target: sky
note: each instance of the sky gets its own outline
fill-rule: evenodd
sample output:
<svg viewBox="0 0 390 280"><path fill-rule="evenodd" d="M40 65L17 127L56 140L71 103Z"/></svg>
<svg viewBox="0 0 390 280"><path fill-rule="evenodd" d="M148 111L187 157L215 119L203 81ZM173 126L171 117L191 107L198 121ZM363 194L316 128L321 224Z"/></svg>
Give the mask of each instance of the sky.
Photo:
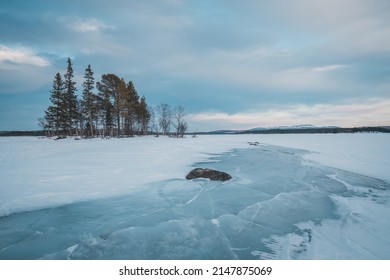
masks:
<svg viewBox="0 0 390 280"><path fill-rule="evenodd" d="M50 91L56 72L65 73L67 57L72 58L79 96L82 91L83 74L89 63L98 82L102 74L113 73L134 84L140 96L145 95L148 104L155 106L161 103L184 106L189 131L206 131L224 129L242 129L309 124L320 126L367 126L390 125L390 1L386 0L196 0L127 0L41 1L19 0L0 0L0 130L39 130L38 120L49 105Z"/></svg>

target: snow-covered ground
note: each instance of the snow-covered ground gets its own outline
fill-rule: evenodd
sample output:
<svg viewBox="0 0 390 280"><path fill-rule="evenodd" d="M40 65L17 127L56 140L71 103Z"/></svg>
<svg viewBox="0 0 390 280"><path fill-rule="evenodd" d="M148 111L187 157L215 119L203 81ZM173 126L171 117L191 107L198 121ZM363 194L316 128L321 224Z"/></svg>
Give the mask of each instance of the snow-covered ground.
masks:
<svg viewBox="0 0 390 280"><path fill-rule="evenodd" d="M219 154L236 148L249 146L244 140L231 137L204 137L179 139L163 137L145 137L114 139L93 139L78 141L69 138L57 141L28 137L5 137L0 139L0 193L0 216L23 211L63 204L84 200L128 194L137 189L142 185L169 179L185 177L193 163L206 160L213 154Z"/></svg>
<svg viewBox="0 0 390 280"><path fill-rule="evenodd" d="M24 137L0 138L0 259L67 259L257 259L390 259L390 184L390 134L337 134L333 135L237 135L203 136L182 139L146 137L124 139L54 140ZM193 167L211 167L230 173L234 179L224 183L205 180L188 181L183 178ZM247 142L260 142L259 146L252 146Z"/></svg>
<svg viewBox="0 0 390 280"><path fill-rule="evenodd" d="M259 135L260 141L268 144L307 150L313 152L304 156L307 159L329 166L382 179L390 182L390 161L389 157L390 153L390 135L378 133L360 133L356 134L315 134L307 135L297 134L275 135Z"/></svg>

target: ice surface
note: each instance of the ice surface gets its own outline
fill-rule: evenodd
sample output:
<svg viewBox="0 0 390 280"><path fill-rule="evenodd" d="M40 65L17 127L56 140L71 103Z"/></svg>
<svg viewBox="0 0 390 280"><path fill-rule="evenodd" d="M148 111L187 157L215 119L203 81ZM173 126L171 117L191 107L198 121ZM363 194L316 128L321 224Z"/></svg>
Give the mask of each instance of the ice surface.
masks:
<svg viewBox="0 0 390 280"><path fill-rule="evenodd" d="M14 138L0 139L1 189L0 208L3 212L0 218L0 259L390 259L390 197L388 181L331 167L308 159L310 151L266 144L251 147L246 141L261 141L262 136L208 136L191 139L145 138L74 141L70 140L54 141L29 138ZM214 168L231 174L233 179L226 182L216 182L205 179L185 180L185 174L194 167ZM386 160L380 159L377 163L389 164L389 153ZM351 151L344 151L351 158L355 157ZM386 152L386 147L381 147L382 154Z"/></svg>

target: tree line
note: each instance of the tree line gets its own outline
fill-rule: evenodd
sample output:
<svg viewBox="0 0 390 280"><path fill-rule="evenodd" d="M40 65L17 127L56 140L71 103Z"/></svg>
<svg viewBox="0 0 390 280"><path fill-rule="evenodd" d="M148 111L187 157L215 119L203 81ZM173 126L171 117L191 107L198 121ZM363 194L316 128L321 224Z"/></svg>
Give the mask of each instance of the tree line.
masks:
<svg viewBox="0 0 390 280"><path fill-rule="evenodd" d="M150 134L161 135L173 135L177 137L183 137L187 130L187 124L184 119L184 107L180 105L172 109L170 105L162 103L153 108L147 104L145 96L140 97L132 81L126 81L114 74L103 74L100 81L95 83L94 74L90 65L85 70L81 99L76 95L77 90L74 78L72 61L68 57L66 73L62 76L59 72L55 75L50 93L50 99L51 103L45 112L43 117L39 119L39 125L44 129L47 136L64 136L99 137L114 136L118 137ZM170 132L173 126L174 132Z"/></svg>
<svg viewBox="0 0 390 280"><path fill-rule="evenodd" d="M318 127L318 128L284 129L273 129L259 130L255 131L251 130L237 132L237 134L328 134L349 133L390 133L390 127L354 127L348 128L338 127L332 128L334 127Z"/></svg>

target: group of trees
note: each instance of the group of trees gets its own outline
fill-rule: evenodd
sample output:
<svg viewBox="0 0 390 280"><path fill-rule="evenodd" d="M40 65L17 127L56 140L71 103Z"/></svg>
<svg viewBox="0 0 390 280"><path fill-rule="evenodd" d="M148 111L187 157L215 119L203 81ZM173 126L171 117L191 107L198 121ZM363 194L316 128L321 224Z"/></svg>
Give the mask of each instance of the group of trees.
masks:
<svg viewBox="0 0 390 280"><path fill-rule="evenodd" d="M188 126L184 118L184 107L180 105L172 109L171 106L165 103L161 103L154 108L150 108L151 116L151 120L150 127L152 132L158 136L160 133L164 135L173 135L179 137L183 137L187 130ZM174 130L173 134L171 132L172 126Z"/></svg>
<svg viewBox="0 0 390 280"><path fill-rule="evenodd" d="M43 118L38 119L41 126L49 136L73 135L93 137L100 136L122 136L145 135L151 133L159 135L160 131L164 135L171 135L171 126L175 128L175 136L182 138L187 129L187 125L184 119L184 108L178 105L173 111L168 104L161 104L153 108L147 105L145 95L140 98L132 81L128 82L114 74L103 74L101 80L95 83L94 74L89 64L85 71L81 99L78 99L76 92L77 90L74 78L72 61L68 58L66 72L63 77L60 73L55 74L50 98L51 104L47 109ZM98 93L94 92L95 87Z"/></svg>

